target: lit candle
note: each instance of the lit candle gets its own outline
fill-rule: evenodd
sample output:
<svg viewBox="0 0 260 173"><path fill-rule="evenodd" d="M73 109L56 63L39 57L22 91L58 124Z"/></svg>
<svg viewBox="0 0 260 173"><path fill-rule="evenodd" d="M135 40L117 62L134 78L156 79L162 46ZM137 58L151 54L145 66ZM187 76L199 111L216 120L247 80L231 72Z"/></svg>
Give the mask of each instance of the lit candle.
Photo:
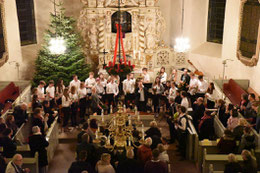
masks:
<svg viewBox="0 0 260 173"><path fill-rule="evenodd" d="M98 131L96 131L96 139L98 139Z"/></svg>
<svg viewBox="0 0 260 173"><path fill-rule="evenodd" d="M142 124L142 132L144 135L144 124Z"/></svg>
<svg viewBox="0 0 260 173"><path fill-rule="evenodd" d="M100 126L98 124L98 130L96 131L100 132Z"/></svg>
<svg viewBox="0 0 260 173"><path fill-rule="evenodd" d="M135 50L133 50L133 59L135 59L135 54L136 56Z"/></svg>
<svg viewBox="0 0 260 173"><path fill-rule="evenodd" d="M110 114L113 114L113 107L114 106L110 105Z"/></svg>
<svg viewBox="0 0 260 173"><path fill-rule="evenodd" d="M131 124L131 117L129 115L129 121L128 119L129 123L128 121L129 127Z"/></svg>
<svg viewBox="0 0 260 173"><path fill-rule="evenodd" d="M138 121L140 121L140 115L137 116Z"/></svg>
<svg viewBox="0 0 260 173"><path fill-rule="evenodd" d="M116 119L114 117L114 126L116 126Z"/></svg>
<svg viewBox="0 0 260 173"><path fill-rule="evenodd" d="M110 145L110 136L109 134L107 141L107 145Z"/></svg>
<svg viewBox="0 0 260 173"><path fill-rule="evenodd" d="M128 142L128 146L131 146L131 138L129 136Z"/></svg>

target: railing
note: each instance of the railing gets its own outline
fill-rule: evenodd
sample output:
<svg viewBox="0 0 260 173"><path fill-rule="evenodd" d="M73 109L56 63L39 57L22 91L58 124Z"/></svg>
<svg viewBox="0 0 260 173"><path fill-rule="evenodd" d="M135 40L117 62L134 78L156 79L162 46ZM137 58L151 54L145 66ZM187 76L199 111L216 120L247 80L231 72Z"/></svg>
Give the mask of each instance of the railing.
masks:
<svg viewBox="0 0 260 173"><path fill-rule="evenodd" d="M190 121L192 120L188 120L188 123L189 125L187 138L186 145L187 143L186 150L186 158L189 160L197 161L195 160L197 160L198 146L198 135L194 126L192 122Z"/></svg>
<svg viewBox="0 0 260 173"><path fill-rule="evenodd" d="M47 151L48 161L50 162L54 156L55 151L59 143L58 134L59 136L59 130L58 117L56 117L50 128L48 130L46 134L46 139L49 143L49 145L47 149Z"/></svg>

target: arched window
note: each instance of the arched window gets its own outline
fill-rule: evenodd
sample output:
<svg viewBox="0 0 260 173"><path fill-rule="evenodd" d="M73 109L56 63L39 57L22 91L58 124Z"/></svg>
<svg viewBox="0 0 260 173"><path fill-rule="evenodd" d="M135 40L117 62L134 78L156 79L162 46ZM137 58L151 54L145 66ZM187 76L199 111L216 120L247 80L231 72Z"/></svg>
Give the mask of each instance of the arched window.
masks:
<svg viewBox="0 0 260 173"><path fill-rule="evenodd" d="M112 23L112 31L113 33L117 33L116 24L119 20L120 18L120 23L122 26L122 31L123 33L127 33L132 32L132 28L131 15L129 12L123 11L120 12L120 16L118 11L116 12L112 15L112 19L110 20L112 20L111 25Z"/></svg>
<svg viewBox="0 0 260 173"><path fill-rule="evenodd" d="M223 38L224 22L225 16L225 12L226 0L209 0L208 19L207 37L207 41L210 42L218 43L222 44Z"/></svg>
<svg viewBox="0 0 260 173"><path fill-rule="evenodd" d="M260 17L260 1L256 0L242 0L240 14L240 22L239 31L238 46L237 55L241 62L248 66L255 66L257 63L259 58L260 40L260 27L259 23Z"/></svg>
<svg viewBox="0 0 260 173"><path fill-rule="evenodd" d="M0 1L0 67L6 62L7 62L8 59L7 46L5 34L5 30L4 13L3 3L4 2Z"/></svg>
<svg viewBox="0 0 260 173"><path fill-rule="evenodd" d="M34 1L32 0L16 0L17 12L19 22L19 26L21 43L22 47L24 45L34 44L37 43L36 38L35 16L34 13Z"/></svg>

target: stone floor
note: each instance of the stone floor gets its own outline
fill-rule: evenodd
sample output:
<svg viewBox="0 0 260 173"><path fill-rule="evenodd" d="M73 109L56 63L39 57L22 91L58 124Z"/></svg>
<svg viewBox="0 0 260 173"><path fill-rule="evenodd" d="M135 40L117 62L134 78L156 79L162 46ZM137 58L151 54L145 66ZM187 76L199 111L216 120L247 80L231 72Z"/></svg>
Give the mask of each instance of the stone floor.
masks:
<svg viewBox="0 0 260 173"><path fill-rule="evenodd" d="M53 159L49 164L49 169L48 173L63 173L67 172L71 164L75 159L76 137L76 136L78 132L75 130L69 133L61 133L60 136L60 143L55 153L55 155ZM170 144L172 145L169 145L168 153L170 158L171 169L171 173L199 173L194 162L183 160L185 161L179 161L180 157L176 155L176 148L175 144ZM169 137L169 134L168 125L165 120L157 120L159 128L160 128L162 132L162 136Z"/></svg>

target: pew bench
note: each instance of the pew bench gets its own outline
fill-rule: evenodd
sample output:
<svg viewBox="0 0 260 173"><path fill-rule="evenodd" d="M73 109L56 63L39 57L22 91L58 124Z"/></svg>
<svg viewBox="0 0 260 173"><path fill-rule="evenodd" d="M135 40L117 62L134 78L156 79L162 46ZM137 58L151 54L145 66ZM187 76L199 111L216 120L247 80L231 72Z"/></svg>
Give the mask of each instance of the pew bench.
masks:
<svg viewBox="0 0 260 173"><path fill-rule="evenodd" d="M240 104L241 96L242 94L246 94L247 92L240 87L233 79L231 79L227 82L229 83L224 83L223 86L223 93L224 93L226 97L228 97L231 102L235 105L239 105Z"/></svg>
<svg viewBox="0 0 260 173"><path fill-rule="evenodd" d="M19 94L19 87L15 86L15 85L12 81L10 84L5 87L5 88L0 91L0 102L3 106L4 105L2 112L0 112L1 115L5 113L6 111L12 107L12 103L8 102L5 101L9 100L13 100L14 101L18 98Z"/></svg>
<svg viewBox="0 0 260 173"><path fill-rule="evenodd" d="M221 171L225 169L225 164L228 163L228 155L226 154L209 154L207 153L207 149L204 149L203 158L203 166L202 173L208 173L210 172L209 167L211 163L215 169L216 167L216 171ZM237 160L238 162L242 162L243 160L241 155L236 155Z"/></svg>
<svg viewBox="0 0 260 173"><path fill-rule="evenodd" d="M21 167L25 168L29 168L31 173L39 173L38 158L38 153L36 152L34 157L24 157L23 155L23 166ZM6 158L6 161L9 162L13 159L11 158Z"/></svg>

